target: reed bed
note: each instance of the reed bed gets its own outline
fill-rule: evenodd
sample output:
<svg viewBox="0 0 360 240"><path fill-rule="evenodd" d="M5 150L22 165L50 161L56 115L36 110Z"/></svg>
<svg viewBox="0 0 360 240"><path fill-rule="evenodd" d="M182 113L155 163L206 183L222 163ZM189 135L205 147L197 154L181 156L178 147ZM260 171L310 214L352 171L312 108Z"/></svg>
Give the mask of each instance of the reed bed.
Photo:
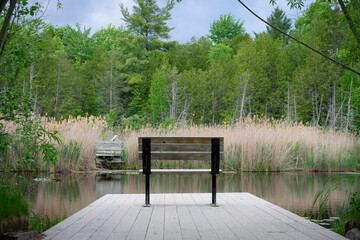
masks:
<svg viewBox="0 0 360 240"><path fill-rule="evenodd" d="M226 170L245 171L273 171L296 170L331 171L343 171L360 169L360 142L358 137L340 132L334 132L315 128L310 126L306 126L301 123L287 123L283 120L267 120L247 117L243 122L239 122L232 126L225 124L214 126L185 126L177 127L176 125L170 129L166 129L145 127L137 131L130 131L125 140L125 144L128 148L128 164L132 165L136 165L137 161L137 138L140 136L182 136L186 137L205 136L222 136L225 140L225 158L222 164L222 168Z"/></svg>
<svg viewBox="0 0 360 240"><path fill-rule="evenodd" d="M185 137L208 136L222 136L225 140L225 158L221 164L222 169L236 171L277 171L298 170L321 171L355 171L360 169L360 141L358 136L341 132L334 132L330 130L319 129L299 123L288 123L283 120L248 118L231 126L226 123L214 126L176 124L167 128L146 126L136 130L130 128L120 129L109 129L105 120L97 117L83 117L71 118L58 122L53 119L41 118L41 122L49 129L58 130L61 136L62 143L58 148L61 155L55 170L60 171L73 170L77 171L92 170L96 168L94 149L96 141L109 139L116 135L125 142L125 161L121 168L134 169L140 168L141 164L137 156L138 137L155 136L181 136ZM155 163L156 167L166 168L173 167L182 167L191 168L204 167L201 163L187 162L175 163L169 161Z"/></svg>
<svg viewBox="0 0 360 240"><path fill-rule="evenodd" d="M62 142L58 147L60 154L60 158L55 169L58 172L65 172L74 170L77 171L92 170L96 169L96 164L94 150L96 141L107 139L112 135L112 131L108 130L107 123L103 118L91 116L87 117L80 117L75 118L70 117L59 122L54 119L50 119L42 118L42 121L48 129L53 129L59 132Z"/></svg>

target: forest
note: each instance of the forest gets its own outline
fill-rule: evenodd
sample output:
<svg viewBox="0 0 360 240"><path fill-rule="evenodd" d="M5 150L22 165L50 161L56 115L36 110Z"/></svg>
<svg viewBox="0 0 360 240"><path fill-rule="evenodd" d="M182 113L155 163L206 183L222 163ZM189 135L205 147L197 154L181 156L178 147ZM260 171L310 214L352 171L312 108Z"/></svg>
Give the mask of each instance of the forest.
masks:
<svg viewBox="0 0 360 240"><path fill-rule="evenodd" d="M166 24L171 17L171 10L182 2L168 1L164 7L160 8L155 0L135 0L133 9L127 9L123 4L119 6L125 24L118 27L110 25L91 34L91 28L85 28L79 23L74 26L56 26L46 23L43 18L43 6L36 2L2 0L0 11L1 30L0 35L0 84L1 90L0 145L2 169L37 169L42 161L48 165L56 165L59 159L69 158L84 159L69 169L94 169L93 149L95 141L111 137L118 132L126 140L131 139L129 131L135 131L139 135L144 129L153 128L156 134L175 126L184 128L193 127L203 133L213 128L215 136L220 128L234 128L240 131L248 124L258 129L264 128L253 144L257 148L263 144L260 136L270 126L281 129L284 124L295 131L306 128L303 133L285 143L270 141L261 151L277 151L285 156L273 152L268 169L283 168L278 159L283 158L297 168L300 157L303 165L309 162L309 169L318 169L317 158L325 158L333 150L332 160L340 162L339 170L346 166L356 170L360 165L356 156L359 152L358 133L360 129L360 76L356 73L360 67L360 22L358 1L340 1L318 0L311 3L294 22L278 6L267 18L268 22L282 31L309 45L323 54L355 70L350 71L316 53L267 25L265 32L251 33L245 31L244 24L245 19L228 14L221 15L210 24L208 34L199 38L193 38L186 42L168 41L172 28ZM231 169L244 169L240 162L247 159L246 169L257 169L262 160L255 149L249 150L255 154L247 158L237 150L244 153L246 144L230 140L226 145L229 151L229 162L238 161ZM136 146L130 147L132 139L127 149L131 168L136 168ZM320 136L324 131L330 135L315 137L321 143L302 139L306 134ZM301 7L304 1L288 1L291 7ZM83 130L87 135L80 131L85 124L93 130ZM291 134L279 132L279 139ZM302 145L305 155L296 151ZM97 132L89 137L91 131Z"/></svg>
<svg viewBox="0 0 360 240"><path fill-rule="evenodd" d="M163 8L159 8L155 1L134 1L138 3L131 12L123 6L119 7L126 25L118 27L112 25L90 34L91 29L80 26L55 26L46 23L39 17L22 17L11 28L11 42L2 48L0 76L1 89L29 95L33 99L32 106L36 114L60 120L72 116L108 116L114 125L134 125L139 126L149 124L156 126L166 121L213 125L225 123L233 124L246 116L261 116L265 118L281 119L345 131L358 131L360 127L360 85L359 76L335 64L268 27L267 31L251 35L244 30L243 19L230 15L222 15L209 26L209 35L197 39L193 38L184 44L167 40L171 29L165 22L171 18L171 10L176 5L171 1ZM314 1L293 24L281 9L276 8L267 20L291 35L331 57L356 69L360 69L360 52L359 43L350 28L339 5L330 1ZM349 1L348 5L358 30L360 26L358 12L354 1ZM150 18L150 24L144 24Z"/></svg>

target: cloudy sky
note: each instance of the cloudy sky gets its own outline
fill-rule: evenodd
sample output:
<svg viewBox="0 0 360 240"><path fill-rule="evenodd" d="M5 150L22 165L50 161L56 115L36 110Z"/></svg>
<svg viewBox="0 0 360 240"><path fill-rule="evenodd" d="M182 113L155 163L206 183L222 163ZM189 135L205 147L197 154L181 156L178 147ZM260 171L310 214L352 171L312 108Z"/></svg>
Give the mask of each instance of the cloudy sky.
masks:
<svg viewBox="0 0 360 240"><path fill-rule="evenodd" d="M183 44L188 41L194 36L197 38L207 35L209 31L210 25L213 21L219 19L220 14L227 14L229 13L244 22L244 26L247 32L251 34L254 32L258 33L266 30L265 25L247 11L237 0L182 0L182 3L177 3L172 11L172 19L168 21L168 25L176 28L170 32L171 40L176 40ZM50 2L43 0L43 5L47 5L46 18L46 22L59 26L68 25L73 26L77 23L92 29L92 33L99 29L106 27L110 24L117 26L123 24L122 16L119 5L121 3L128 7L131 13L134 0L61 0L62 5L62 9L57 10L57 0L50 0ZM265 19L269 16L274 8L274 6L269 5L269 0L243 0L245 4L259 15ZM302 11L296 10L291 10L286 4L286 0L277 0L278 6L287 12L287 16L293 19L300 15ZM158 6L164 6L167 0L158 0Z"/></svg>

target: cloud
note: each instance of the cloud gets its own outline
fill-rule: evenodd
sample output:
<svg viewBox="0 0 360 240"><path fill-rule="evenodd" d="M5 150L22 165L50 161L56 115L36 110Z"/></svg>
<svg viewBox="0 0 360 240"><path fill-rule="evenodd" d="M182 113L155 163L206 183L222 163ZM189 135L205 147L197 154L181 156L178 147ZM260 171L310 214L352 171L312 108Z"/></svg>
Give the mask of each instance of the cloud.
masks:
<svg viewBox="0 0 360 240"><path fill-rule="evenodd" d="M175 8L171 11L172 15L172 19L168 21L168 25L176 28L170 32L172 40L176 40L182 43L189 41L193 36L198 37L205 36L209 33L210 25L213 21L219 19L220 14L232 14L238 19L244 20L244 26L247 32L251 34L254 32L258 33L266 30L265 24L251 14L240 4L234 0L182 0L181 3L176 3ZM92 33L101 28L106 27L110 24L117 26L124 24L119 6L121 2L131 12L134 4L134 0L61 0L63 10L56 10L57 0L51 0L46 13L47 17L46 21L55 25L63 26L68 24L73 27L77 23L92 28ZM265 19L269 16L275 7L270 5L268 0L249 0L244 2L261 17ZM278 0L278 6L287 12L287 17L294 18L299 15L300 11L296 10L290 10L285 0ZM159 0L157 4L161 7L166 5L167 0ZM41 1L46 4L48 0L39 0ZM308 0L308 4L315 0Z"/></svg>

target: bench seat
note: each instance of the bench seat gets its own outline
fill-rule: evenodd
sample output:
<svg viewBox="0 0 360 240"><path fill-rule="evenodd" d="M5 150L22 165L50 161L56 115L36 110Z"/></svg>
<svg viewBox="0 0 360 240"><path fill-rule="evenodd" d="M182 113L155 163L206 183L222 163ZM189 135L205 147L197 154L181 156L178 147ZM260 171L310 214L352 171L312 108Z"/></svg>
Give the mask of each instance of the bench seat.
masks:
<svg viewBox="0 0 360 240"><path fill-rule="evenodd" d="M209 173L209 174L211 173L211 169L151 169L151 173L170 173ZM140 169L139 172L141 174L143 174L143 169ZM219 168L219 172L222 172L221 168L220 170Z"/></svg>

